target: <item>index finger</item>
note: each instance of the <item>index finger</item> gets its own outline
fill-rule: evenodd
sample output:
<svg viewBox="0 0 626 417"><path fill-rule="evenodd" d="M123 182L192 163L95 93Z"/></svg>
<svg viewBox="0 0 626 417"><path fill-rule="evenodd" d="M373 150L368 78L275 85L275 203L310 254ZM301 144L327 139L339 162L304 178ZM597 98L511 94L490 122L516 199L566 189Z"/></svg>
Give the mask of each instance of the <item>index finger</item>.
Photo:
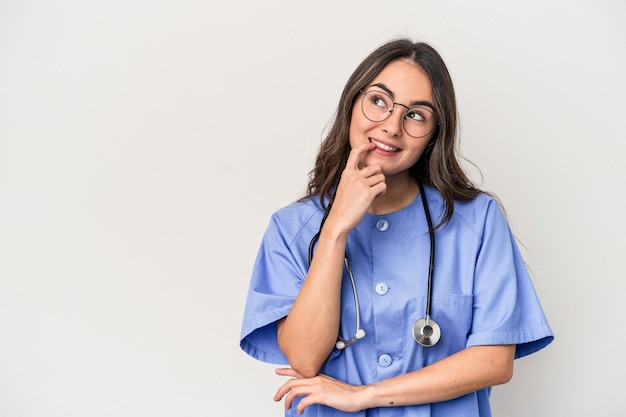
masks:
<svg viewBox="0 0 626 417"><path fill-rule="evenodd" d="M285 376L289 376L297 378L303 378L301 374L291 368L278 368L274 370L277 375Z"/></svg>
<svg viewBox="0 0 626 417"><path fill-rule="evenodd" d="M362 156L367 152L375 148L375 143L369 142L358 146L352 149L350 153L347 161L346 166L352 168L356 170L360 170L359 164Z"/></svg>

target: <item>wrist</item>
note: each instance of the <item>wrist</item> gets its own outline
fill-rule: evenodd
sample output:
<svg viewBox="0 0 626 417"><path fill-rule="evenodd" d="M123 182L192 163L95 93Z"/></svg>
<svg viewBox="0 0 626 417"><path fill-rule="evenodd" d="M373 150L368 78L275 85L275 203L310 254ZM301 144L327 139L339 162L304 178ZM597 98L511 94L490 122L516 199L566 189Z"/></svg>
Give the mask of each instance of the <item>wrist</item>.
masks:
<svg viewBox="0 0 626 417"><path fill-rule="evenodd" d="M329 218L327 222L323 226L321 233L320 238L330 242L333 242L337 244L345 244L345 243L350 232L350 228L349 230L333 221Z"/></svg>
<svg viewBox="0 0 626 417"><path fill-rule="evenodd" d="M374 385L371 384L367 385L360 386L358 397L358 403L361 410L383 406L382 404L378 404L375 400L376 393L376 389Z"/></svg>

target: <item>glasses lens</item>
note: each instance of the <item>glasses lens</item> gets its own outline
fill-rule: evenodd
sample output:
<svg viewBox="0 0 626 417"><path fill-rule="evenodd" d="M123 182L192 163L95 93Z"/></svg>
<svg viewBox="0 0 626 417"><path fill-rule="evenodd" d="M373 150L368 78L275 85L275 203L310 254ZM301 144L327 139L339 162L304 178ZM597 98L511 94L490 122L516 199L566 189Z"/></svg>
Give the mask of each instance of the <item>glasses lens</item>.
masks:
<svg viewBox="0 0 626 417"><path fill-rule="evenodd" d="M426 136L432 132L436 124L434 114L430 108L423 106L409 108L404 117L404 128L408 135L418 138Z"/></svg>
<svg viewBox="0 0 626 417"><path fill-rule="evenodd" d="M365 92L362 103L362 111L366 118L372 121L377 122L385 120L390 114L393 109L393 101L390 96L379 91L370 91L366 93Z"/></svg>

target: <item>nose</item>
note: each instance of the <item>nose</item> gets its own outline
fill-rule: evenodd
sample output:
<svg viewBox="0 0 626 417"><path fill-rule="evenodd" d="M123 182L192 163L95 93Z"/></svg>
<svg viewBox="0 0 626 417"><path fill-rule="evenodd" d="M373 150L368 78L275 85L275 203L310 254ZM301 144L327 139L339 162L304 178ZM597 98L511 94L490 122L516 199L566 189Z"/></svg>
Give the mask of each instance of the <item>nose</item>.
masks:
<svg viewBox="0 0 626 417"><path fill-rule="evenodd" d="M393 107L390 111L390 115L382 122L382 129L387 133L392 136L401 136L403 129L404 118L405 112L404 105L396 103L395 102Z"/></svg>

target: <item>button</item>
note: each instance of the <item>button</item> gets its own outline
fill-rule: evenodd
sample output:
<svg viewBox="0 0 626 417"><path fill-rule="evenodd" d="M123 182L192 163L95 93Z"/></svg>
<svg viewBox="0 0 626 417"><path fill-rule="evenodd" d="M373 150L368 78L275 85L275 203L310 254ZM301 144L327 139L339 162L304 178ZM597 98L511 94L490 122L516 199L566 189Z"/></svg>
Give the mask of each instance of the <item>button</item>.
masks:
<svg viewBox="0 0 626 417"><path fill-rule="evenodd" d="M377 294L381 295L385 295L388 293L389 289L388 285L386 283L380 282L375 285L375 290Z"/></svg>
<svg viewBox="0 0 626 417"><path fill-rule="evenodd" d="M378 364L383 367L387 367L391 365L392 361L392 359L390 355L386 354L383 354L379 356L378 360Z"/></svg>
<svg viewBox="0 0 626 417"><path fill-rule="evenodd" d="M382 232L386 231L389 227L389 223L388 221L384 219L381 219L377 221L376 226L377 229Z"/></svg>

